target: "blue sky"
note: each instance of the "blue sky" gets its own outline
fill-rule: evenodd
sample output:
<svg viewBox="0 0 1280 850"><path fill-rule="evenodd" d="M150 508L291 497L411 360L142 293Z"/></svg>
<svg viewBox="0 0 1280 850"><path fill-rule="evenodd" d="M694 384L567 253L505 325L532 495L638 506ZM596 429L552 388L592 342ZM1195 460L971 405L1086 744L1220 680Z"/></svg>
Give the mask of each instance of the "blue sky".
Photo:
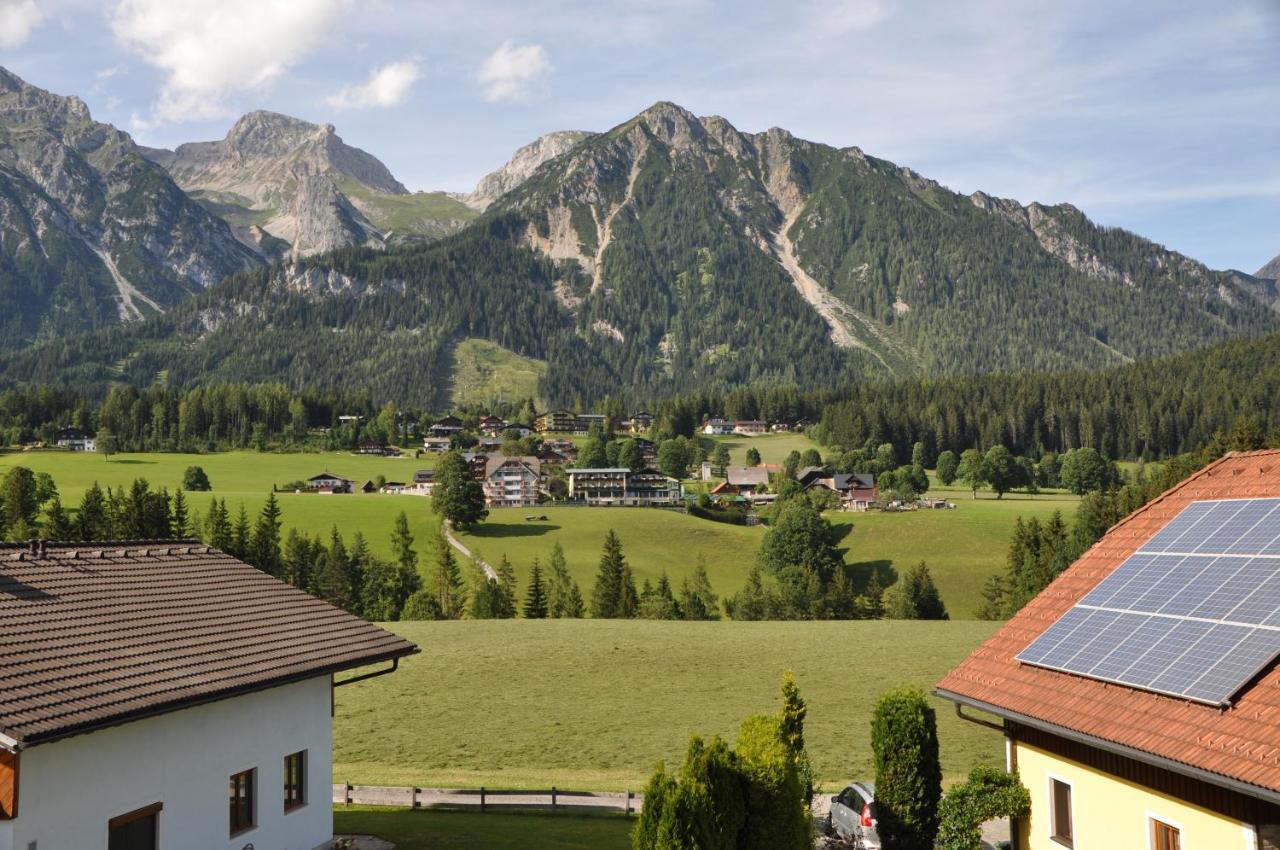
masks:
<svg viewBox="0 0 1280 850"><path fill-rule="evenodd" d="M36 85L86 99L95 117L129 130L143 143L162 146L221 137L240 113L262 107L336 125L340 136L380 157L409 188L465 190L519 146L550 130L609 128L658 100L673 100L699 114L720 114L745 131L781 126L805 138L839 146L855 145L968 193L977 189L1026 202L1072 202L1101 223L1125 227L1220 268L1254 270L1280 251L1280 0L985 2L694 0L547 0L527 4L488 0L0 0L0 63Z"/></svg>

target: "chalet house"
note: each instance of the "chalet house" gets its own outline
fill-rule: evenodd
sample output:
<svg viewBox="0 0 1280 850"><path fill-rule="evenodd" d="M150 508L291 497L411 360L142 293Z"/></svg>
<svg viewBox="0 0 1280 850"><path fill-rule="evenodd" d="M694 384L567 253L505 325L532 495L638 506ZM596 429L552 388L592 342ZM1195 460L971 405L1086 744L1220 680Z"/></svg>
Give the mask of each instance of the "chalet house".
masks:
<svg viewBox="0 0 1280 850"><path fill-rule="evenodd" d="M487 458L484 476L482 483L487 505L491 507L521 507L534 505L538 503L542 478L540 463L537 457L507 457L500 455L492 455Z"/></svg>
<svg viewBox="0 0 1280 850"><path fill-rule="evenodd" d="M366 440L361 442L357 450L358 454L382 456L394 456L400 453L397 450L388 446L384 442Z"/></svg>
<svg viewBox="0 0 1280 850"><path fill-rule="evenodd" d="M626 468L607 468L587 469L567 469L569 499L599 506L635 506L640 507L677 505L683 500L683 489L680 481L652 468L645 468L633 472Z"/></svg>
<svg viewBox="0 0 1280 850"><path fill-rule="evenodd" d="M351 493L354 485L352 481L328 472L307 479L308 489L322 493Z"/></svg>
<svg viewBox="0 0 1280 850"><path fill-rule="evenodd" d="M868 473L830 473L820 467L805 467L797 473L797 482L806 490L816 487L824 487L837 493L840 497L840 510L861 512L866 510L876 501L878 494L874 476Z"/></svg>
<svg viewBox="0 0 1280 850"><path fill-rule="evenodd" d="M645 411L641 411L632 415L626 423L626 430L635 434L647 432L652 428L653 422L653 415Z"/></svg>
<svg viewBox="0 0 1280 850"><path fill-rule="evenodd" d="M774 433L787 433L792 431L793 427L792 423L782 421L771 423L770 431Z"/></svg>
<svg viewBox="0 0 1280 850"><path fill-rule="evenodd" d="M534 426L536 431L540 433L572 433L576 432L577 417L571 411L563 410L553 410L540 415L536 418Z"/></svg>
<svg viewBox="0 0 1280 850"><path fill-rule="evenodd" d="M393 672L400 659L418 651L413 644L299 591L228 555L192 541L0 545L0 850L155 850L159 848L322 848L332 842L332 690L364 676L342 672L369 665L385 665L373 675Z"/></svg>
<svg viewBox="0 0 1280 850"><path fill-rule="evenodd" d="M723 419L713 418L706 421L702 428L703 435L728 435L734 433L734 427L733 423Z"/></svg>
<svg viewBox="0 0 1280 850"><path fill-rule="evenodd" d="M557 451L544 446L538 455L539 460L543 466L565 466L569 461L564 455Z"/></svg>
<svg viewBox="0 0 1280 850"><path fill-rule="evenodd" d="M425 437L423 440L423 450L430 452L446 452L452 447L452 439L448 437Z"/></svg>
<svg viewBox="0 0 1280 850"><path fill-rule="evenodd" d="M490 415L486 415L479 420L478 427L478 432L491 436L496 436L505 431L508 426L507 421L500 417Z"/></svg>
<svg viewBox="0 0 1280 850"><path fill-rule="evenodd" d="M384 494L404 494L409 486L404 482L400 482L388 481L381 486L380 492Z"/></svg>
<svg viewBox="0 0 1280 850"><path fill-rule="evenodd" d="M419 470L415 472L412 482L407 485L402 492L413 495L421 495L430 496L434 488L435 480L435 470L427 469L429 470Z"/></svg>
<svg viewBox="0 0 1280 850"><path fill-rule="evenodd" d="M379 488L372 480L367 480L360 488L361 492L365 494L371 494L377 492Z"/></svg>
<svg viewBox="0 0 1280 850"><path fill-rule="evenodd" d="M647 465L651 465L656 462L657 452L657 445L651 440L641 437L632 438L640 452L642 458Z"/></svg>
<svg viewBox="0 0 1280 850"><path fill-rule="evenodd" d="M1005 739L1008 767L1018 771L1033 800L1030 816L1015 824L1016 847L1022 850L1105 848L1274 850L1280 843L1280 595L1280 451L1228 454L1121 521L938 684L936 694L954 703L962 719L972 710L995 716Z"/></svg>
<svg viewBox="0 0 1280 850"><path fill-rule="evenodd" d="M725 467L725 492L747 495L756 493L768 487L772 475L778 474L781 470L780 466L772 464L763 464L753 467Z"/></svg>
<svg viewBox="0 0 1280 850"><path fill-rule="evenodd" d="M96 452L96 437L77 429L64 429L56 434L56 445L77 452Z"/></svg>
<svg viewBox="0 0 1280 850"><path fill-rule="evenodd" d="M430 432L433 437L451 437L459 433L463 430L463 425L461 420L454 416L446 416L431 425Z"/></svg>
<svg viewBox="0 0 1280 850"><path fill-rule="evenodd" d="M564 439L551 439L545 441L543 444L545 448L553 450L557 452L566 458L572 460L576 458L578 454L578 450L577 446L572 440Z"/></svg>
<svg viewBox="0 0 1280 850"><path fill-rule="evenodd" d="M746 436L756 436L768 433L769 429L768 423L760 420L738 420L733 425L733 433Z"/></svg>

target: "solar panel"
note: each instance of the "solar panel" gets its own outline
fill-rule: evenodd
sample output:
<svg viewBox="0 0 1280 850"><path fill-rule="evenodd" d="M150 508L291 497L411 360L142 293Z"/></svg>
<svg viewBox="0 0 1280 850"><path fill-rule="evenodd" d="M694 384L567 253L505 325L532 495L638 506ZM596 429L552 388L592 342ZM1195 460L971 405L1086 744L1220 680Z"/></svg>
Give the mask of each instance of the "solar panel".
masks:
<svg viewBox="0 0 1280 850"><path fill-rule="evenodd" d="M1280 499L1204 501L1193 502L1017 656L1021 662L1220 706L1280 655Z"/></svg>

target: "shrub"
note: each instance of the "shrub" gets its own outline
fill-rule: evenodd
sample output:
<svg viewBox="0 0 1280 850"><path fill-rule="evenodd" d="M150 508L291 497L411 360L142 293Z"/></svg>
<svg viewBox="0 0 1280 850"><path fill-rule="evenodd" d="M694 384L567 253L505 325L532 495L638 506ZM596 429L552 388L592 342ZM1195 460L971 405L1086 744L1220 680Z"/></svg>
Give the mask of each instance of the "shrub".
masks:
<svg viewBox="0 0 1280 850"><path fill-rule="evenodd" d="M981 824L995 818L1012 818L1023 817L1030 813L1031 806L1030 795L1015 772L1011 774L992 767L978 767L971 771L966 782L952 788L939 804L939 825L936 842L937 850L982 850Z"/></svg>
<svg viewBox="0 0 1280 850"><path fill-rule="evenodd" d="M782 719L777 716L758 715L748 718L742 725L735 749L747 780L746 819L738 846L742 850L808 850L812 845L811 829L795 762L784 738Z"/></svg>
<svg viewBox="0 0 1280 850"><path fill-rule="evenodd" d="M208 476L201 466L188 466L184 473L183 484L183 489L187 491L209 491L212 489Z"/></svg>
<svg viewBox="0 0 1280 850"><path fill-rule="evenodd" d="M938 808L941 795L941 773L935 713L922 690L912 687L891 689L881 696L873 713L871 733L879 822L878 828L885 850L932 850L938 829Z"/></svg>

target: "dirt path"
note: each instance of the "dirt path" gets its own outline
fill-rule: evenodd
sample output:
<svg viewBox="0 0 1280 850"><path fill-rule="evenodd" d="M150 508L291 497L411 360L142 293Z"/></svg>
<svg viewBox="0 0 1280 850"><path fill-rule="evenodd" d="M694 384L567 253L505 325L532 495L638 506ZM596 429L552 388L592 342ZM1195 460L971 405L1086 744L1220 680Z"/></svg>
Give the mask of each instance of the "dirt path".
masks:
<svg viewBox="0 0 1280 850"><path fill-rule="evenodd" d="M445 538L450 545L459 552L466 557L475 560L484 571L487 577L495 581L499 580L496 570L488 563L482 559L475 558L470 549L454 536L452 529L447 521L442 526L442 530Z"/></svg>

